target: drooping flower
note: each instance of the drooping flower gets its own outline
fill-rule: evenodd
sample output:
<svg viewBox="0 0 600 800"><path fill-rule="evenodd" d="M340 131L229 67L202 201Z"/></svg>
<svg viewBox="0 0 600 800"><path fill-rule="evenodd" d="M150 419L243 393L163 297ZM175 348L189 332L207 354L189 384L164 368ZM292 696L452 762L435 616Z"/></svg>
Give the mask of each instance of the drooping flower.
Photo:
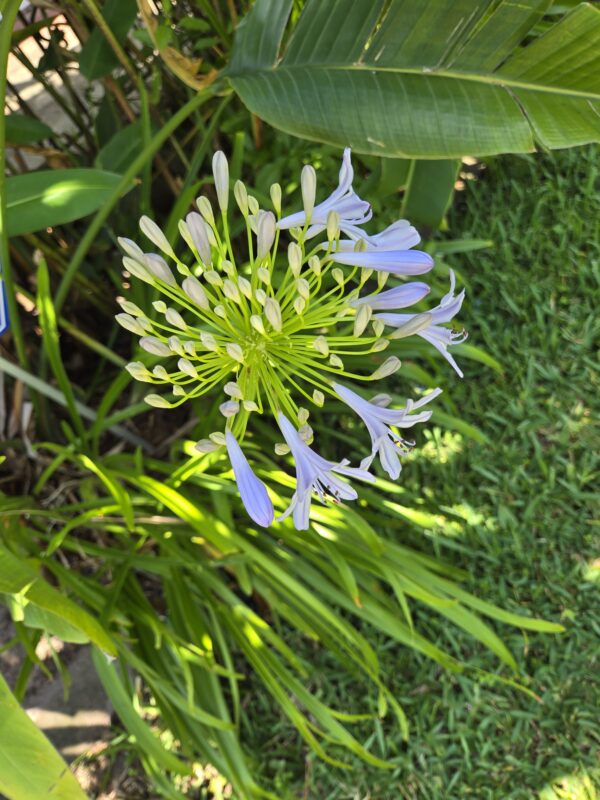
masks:
<svg viewBox="0 0 600 800"><path fill-rule="evenodd" d="M351 153L350 148L345 148L339 176L339 185L326 200L313 208L311 213L305 202L305 210L286 216L279 220L278 229L303 228L307 223L311 226L306 230L305 239L311 239L326 229L328 216L331 211L337 212L340 219L339 225L341 230L348 235L353 235L359 238L367 236L359 227L373 217L369 203L360 199L353 190L352 185L354 173L351 161ZM307 218L307 209L309 213Z"/></svg>
<svg viewBox="0 0 600 800"><path fill-rule="evenodd" d="M183 254L148 216L141 219L142 232L163 254L146 253L130 239L120 239L127 273L151 285L156 294L151 315L122 297L117 322L138 338L144 361L134 361L126 367L134 379L170 390L170 394L149 393L144 400L153 408L172 408L199 397L221 416L220 430L207 431L195 447L203 454L226 448L243 504L252 520L265 528L273 523L274 509L265 484L256 475L242 448L247 435L264 442L264 428L257 433L254 420L263 417L279 427L286 442L275 445L277 456L291 455L296 471L296 485L291 501L279 520L291 518L298 529L308 528L312 496L336 502L356 500L357 490L344 479L374 480L366 468L378 453L389 476L397 478L406 444L395 431L429 419L429 411L413 413L438 395L437 390L401 409L390 409L381 394L367 402L346 381L379 383L402 368L398 355L381 355L395 339L418 334L443 350L458 336L442 326L458 312L464 293L454 298L454 275L450 291L435 310L417 314L396 313L422 300L429 291L426 283L412 282L385 289L388 273L422 274L434 266L430 255L411 249L420 241L415 229L402 219L370 237L360 226L372 216L369 205L353 193L350 151L345 150L337 189L322 203L315 206L316 172L309 165L303 169L301 182L303 210L281 218L281 189L277 183L271 187L272 210L263 209L241 181L236 181L231 204L228 163L222 152L212 159L219 214L206 196L197 199L197 208L178 224L186 249ZM323 408L328 398L342 398L362 419L372 438L371 452L357 468L345 460L331 461L313 449L309 410L303 404ZM238 258L238 240L231 241L229 218L237 204L246 227L242 247L248 258ZM281 231L290 231L283 253L277 252ZM377 277L360 296L372 269L377 270ZM347 357L357 366L346 367ZM308 241L320 234L314 245Z"/></svg>
<svg viewBox="0 0 600 800"><path fill-rule="evenodd" d="M464 342L468 335L465 331L459 332L443 327L443 323L450 322L460 310L465 296L464 288L458 295L454 296L455 284L455 273L450 269L450 290L442 299L437 307L425 313L430 317L425 326L419 329L416 334L431 343L451 365L462 379L463 374L451 353L448 352L448 347ZM391 313L385 313L375 315L386 325L391 326L401 331L402 327L411 323L417 315L403 313L399 314Z"/></svg>
<svg viewBox="0 0 600 800"><path fill-rule="evenodd" d="M392 430L390 426L398 428L408 428L430 419L432 412L429 410L416 414L411 413L438 397L442 390L438 388L432 391L418 401L407 401L405 408L393 409L385 407L390 398L385 398L383 402L367 401L351 389L338 383L333 383L333 389L344 402L361 417L371 437L372 443L372 453L361 461L361 468L368 469L377 454L378 454L383 468L394 481L399 477L401 469L400 455L405 455L411 445Z"/></svg>
<svg viewBox="0 0 600 800"><path fill-rule="evenodd" d="M367 481L373 481L374 477L362 468L348 467L349 461L345 460L337 463L325 459L309 447L301 438L298 431L281 412L278 416L278 424L294 459L296 469L297 481L296 490L287 509L277 520L282 520L292 514L295 527L299 530L308 530L311 500L314 491L323 502L328 498L335 501L356 499L358 495L355 489L347 482L339 479L335 473Z"/></svg>
<svg viewBox="0 0 600 800"><path fill-rule="evenodd" d="M263 527L268 527L272 524L274 516L274 510L265 485L254 473L235 437L228 429L225 434L226 446L242 501L250 517L259 525Z"/></svg>

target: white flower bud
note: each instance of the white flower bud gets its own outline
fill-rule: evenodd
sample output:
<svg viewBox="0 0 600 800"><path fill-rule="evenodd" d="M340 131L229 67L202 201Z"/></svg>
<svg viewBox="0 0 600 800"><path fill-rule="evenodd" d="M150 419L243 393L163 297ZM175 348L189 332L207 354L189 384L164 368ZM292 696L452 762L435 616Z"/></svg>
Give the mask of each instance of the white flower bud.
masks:
<svg viewBox="0 0 600 800"><path fill-rule="evenodd" d="M343 270L339 268L333 268L331 273L333 278L340 287L344 287L345 279Z"/></svg>
<svg viewBox="0 0 600 800"><path fill-rule="evenodd" d="M168 308L165 315L166 320L169 324L174 326L182 330L187 330L187 325L181 315L178 311L172 308Z"/></svg>
<svg viewBox="0 0 600 800"><path fill-rule="evenodd" d="M147 270L145 266L142 265L130 257L127 256L123 258L123 265L126 271L144 282L152 284L154 280L152 273Z"/></svg>
<svg viewBox="0 0 600 800"><path fill-rule="evenodd" d="M230 381L225 384L224 388L224 392L231 397L235 399L241 400L243 396L241 389L236 382Z"/></svg>
<svg viewBox="0 0 600 800"><path fill-rule="evenodd" d="M249 195L248 198L248 204L251 215L257 215L259 211L259 204L256 198Z"/></svg>
<svg viewBox="0 0 600 800"><path fill-rule="evenodd" d="M299 294L304 300L308 300L310 296L310 286L307 280L303 278L301 278L296 281L296 288Z"/></svg>
<svg viewBox="0 0 600 800"><path fill-rule="evenodd" d="M172 257L176 256L164 233L155 222L145 215L140 218L139 224L140 228L145 235L151 241L163 252Z"/></svg>
<svg viewBox="0 0 600 800"><path fill-rule="evenodd" d="M139 381L148 382L152 382L152 376L146 367L142 362L132 362L127 364L125 368L133 378Z"/></svg>
<svg viewBox="0 0 600 800"><path fill-rule="evenodd" d="M377 280L378 290L382 290L385 286L390 273L383 271L377 271Z"/></svg>
<svg viewBox="0 0 600 800"><path fill-rule="evenodd" d="M171 351L180 356L183 356L185 352L183 346L183 344L180 339L176 336L171 336L168 340L169 347Z"/></svg>
<svg viewBox="0 0 600 800"><path fill-rule="evenodd" d="M154 337L141 337L139 344L143 349L152 354L160 356L168 356L172 354L169 348L165 343Z"/></svg>
<svg viewBox="0 0 600 800"><path fill-rule="evenodd" d="M360 336L364 331L369 323L372 315L372 309L367 303L362 303L359 307L356 314L354 322L353 335L356 337Z"/></svg>
<svg viewBox="0 0 600 800"><path fill-rule="evenodd" d="M295 278L298 278L301 271L302 263L302 251L299 245L295 242L291 242L288 247L288 261L290 269Z"/></svg>
<svg viewBox="0 0 600 800"><path fill-rule="evenodd" d="M242 348L237 343L229 342L226 345L226 350L229 357L238 362L242 364L244 363L244 354Z"/></svg>
<svg viewBox="0 0 600 800"><path fill-rule="evenodd" d="M298 424L301 426L306 424L309 418L309 410L303 407L298 408L298 414L297 418L298 420Z"/></svg>
<svg viewBox="0 0 600 800"><path fill-rule="evenodd" d="M178 361L178 366L181 371L191 377L197 378L197 372L192 363L188 359L184 358L180 358Z"/></svg>
<svg viewBox="0 0 600 800"><path fill-rule="evenodd" d="M125 313L138 317L143 316L144 312L135 304L121 297L117 298L117 302Z"/></svg>
<svg viewBox="0 0 600 800"><path fill-rule="evenodd" d="M117 241L121 248L126 254L126 255L139 262L142 263L143 261L144 254L140 247L133 241L127 238L122 237L118 237Z"/></svg>
<svg viewBox="0 0 600 800"><path fill-rule="evenodd" d="M212 166L216 191L219 205L223 213L227 212L229 196L229 171L227 159L225 155L222 151L218 151L213 155Z"/></svg>
<svg viewBox="0 0 600 800"><path fill-rule="evenodd" d="M314 169L311 165L305 165L302 170L301 177L301 187L304 211L306 218L306 223L310 222L315 203L316 193L316 173Z"/></svg>
<svg viewBox="0 0 600 800"><path fill-rule="evenodd" d="M264 283L265 285L269 285L271 278L270 273L268 269L264 267L259 267L256 272L260 281Z"/></svg>
<svg viewBox="0 0 600 800"><path fill-rule="evenodd" d="M204 277L208 283L214 286L221 287L223 284L223 280L219 274L216 270L209 270L204 273Z"/></svg>
<svg viewBox="0 0 600 800"><path fill-rule="evenodd" d="M315 389L312 394L313 402L319 407L323 407L325 399L324 393L319 390Z"/></svg>
<svg viewBox="0 0 600 800"><path fill-rule="evenodd" d="M343 361L337 355L333 354L332 354L329 359L329 364L334 367L341 369L345 368L344 367Z"/></svg>
<svg viewBox="0 0 600 800"><path fill-rule="evenodd" d="M161 300L156 300L158 301L153 301L152 304L155 309L158 313L165 314L167 310L167 306L165 302Z"/></svg>
<svg viewBox="0 0 600 800"><path fill-rule="evenodd" d="M220 265L221 269L224 273L230 277L235 276L236 270L233 264L228 260L223 260Z"/></svg>
<svg viewBox="0 0 600 800"><path fill-rule="evenodd" d="M320 260L317 256L312 256L308 261L308 265L311 270L317 277L321 274L322 266Z"/></svg>
<svg viewBox="0 0 600 800"><path fill-rule="evenodd" d="M238 285L239 289L244 296L248 299L252 299L252 289L250 281L244 277L238 277Z"/></svg>
<svg viewBox="0 0 600 800"><path fill-rule="evenodd" d="M263 335L266 335L264 324L261 316L253 314L250 318L250 322L252 326L255 330Z"/></svg>
<svg viewBox="0 0 600 800"><path fill-rule="evenodd" d="M215 352L219 349L218 345L213 335L209 333L203 332L200 335L201 342L204 348L210 351Z"/></svg>
<svg viewBox="0 0 600 800"><path fill-rule="evenodd" d="M266 299L266 295L265 291L261 288L258 288L255 292L255 296L257 300L260 304L264 306Z"/></svg>
<svg viewBox="0 0 600 800"><path fill-rule="evenodd" d="M306 307L306 301L301 297L296 297L293 303L294 310L298 316L302 315Z"/></svg>
<svg viewBox="0 0 600 800"><path fill-rule="evenodd" d="M190 212L186 218L186 223L192 243L202 263L207 266L210 266L212 262L212 256L208 228L207 224L197 212Z"/></svg>
<svg viewBox="0 0 600 800"><path fill-rule="evenodd" d="M196 305L205 310L209 309L209 302L205 290L195 276L188 276L182 283L182 288L185 293Z"/></svg>
<svg viewBox="0 0 600 800"><path fill-rule="evenodd" d="M274 445L274 450L276 454L282 456L286 455L291 451L288 445L284 443L278 443Z"/></svg>
<svg viewBox="0 0 600 800"><path fill-rule="evenodd" d="M281 211L282 192L281 187L278 183L273 183L270 188L270 195L276 215L280 215Z"/></svg>
<svg viewBox="0 0 600 800"><path fill-rule="evenodd" d="M234 186L234 196L242 214L246 219L249 211L247 190L244 183L238 179Z"/></svg>
<svg viewBox="0 0 600 800"><path fill-rule="evenodd" d="M212 452L219 449L219 445L214 443L209 439L202 439L195 444L194 449L199 452L205 454Z"/></svg>
<svg viewBox="0 0 600 800"><path fill-rule="evenodd" d="M199 211L202 216L211 226L215 224L214 214L209 200L205 196L201 196L196 199L196 203L198 207Z"/></svg>
<svg viewBox="0 0 600 800"><path fill-rule="evenodd" d="M324 336L320 335L315 338L313 342L313 348L322 355L326 357L329 355L329 346L327 341Z"/></svg>
<svg viewBox="0 0 600 800"><path fill-rule="evenodd" d="M177 384L172 387L172 391L174 395L180 397L187 396L185 390L181 385Z"/></svg>
<svg viewBox="0 0 600 800"><path fill-rule="evenodd" d="M268 254L275 239L276 227L276 220L273 212L264 212L259 214L257 229L257 259L260 261Z"/></svg>
<svg viewBox="0 0 600 800"><path fill-rule="evenodd" d="M177 286L176 280L166 262L160 255L150 253L152 254L146 254L144 258L145 264L150 273L158 279L171 286Z"/></svg>
<svg viewBox="0 0 600 800"><path fill-rule="evenodd" d="M227 278L223 283L223 293L226 297L234 302L239 304L241 301L241 296L238 287L231 279Z"/></svg>
<svg viewBox="0 0 600 800"><path fill-rule="evenodd" d="M222 432L216 431L209 434L209 439L219 446L222 446L226 444L225 436Z"/></svg>
<svg viewBox="0 0 600 800"><path fill-rule="evenodd" d="M259 408L256 402L249 400L245 400L242 404L244 409L249 412L255 412L259 410Z"/></svg>
<svg viewBox="0 0 600 800"><path fill-rule="evenodd" d="M380 393L371 398L369 402L373 405L384 408L388 407L392 401L392 397L388 394Z"/></svg>
<svg viewBox="0 0 600 800"><path fill-rule="evenodd" d="M150 394L144 397L144 401L149 405L159 408L171 408L172 404L167 401L166 399L159 395L155 394Z"/></svg>
<svg viewBox="0 0 600 800"><path fill-rule="evenodd" d="M235 416L239 411L239 403L235 401L226 401L219 406L219 409L222 415L226 417L226 418Z"/></svg>
<svg viewBox="0 0 600 800"><path fill-rule="evenodd" d="M116 321L125 329L137 335L144 336L145 332L144 329L137 319L129 314L123 313L115 316Z"/></svg>
<svg viewBox="0 0 600 800"><path fill-rule="evenodd" d="M382 320L378 319L374 319L372 322L372 328L375 336L380 337L384 330L385 326Z"/></svg>
<svg viewBox="0 0 600 800"><path fill-rule="evenodd" d="M302 440L306 443L310 443L312 441L314 433L312 428L308 425L302 425L298 430L298 434Z"/></svg>
<svg viewBox="0 0 600 800"><path fill-rule="evenodd" d="M385 360L375 372L371 375L371 379L378 379L387 377L395 373L401 366L401 362L396 356L391 356Z"/></svg>
<svg viewBox="0 0 600 800"><path fill-rule="evenodd" d="M368 268L361 269L360 287L361 287L368 281L371 276L373 272L373 270Z"/></svg>
<svg viewBox="0 0 600 800"><path fill-rule="evenodd" d="M187 355L195 356L197 351L196 342L190 340L184 341L184 350Z"/></svg>
<svg viewBox="0 0 600 800"><path fill-rule="evenodd" d="M327 237L330 242L335 241L339 237L340 233L340 218L339 214L335 210L331 210L328 214L326 227Z"/></svg>
<svg viewBox="0 0 600 800"><path fill-rule="evenodd" d="M219 304L215 306L213 310L215 314L221 318L225 319L227 316L227 311L224 305L220 304Z"/></svg>
<svg viewBox="0 0 600 800"><path fill-rule="evenodd" d="M415 315L412 319L394 330L392 334L388 338L393 339L405 338L413 335L425 329L431 325L433 318L432 314L428 312Z"/></svg>
<svg viewBox="0 0 600 800"><path fill-rule="evenodd" d="M170 376L166 369L161 365L155 365L152 370L153 375L159 379L165 381L169 380Z"/></svg>
<svg viewBox="0 0 600 800"><path fill-rule="evenodd" d="M372 352L380 352L384 350L388 347L390 343L389 339L380 338L373 344L372 348Z"/></svg>
<svg viewBox="0 0 600 800"><path fill-rule="evenodd" d="M265 301L264 310L268 321L275 330L279 332L282 330L282 318L280 305L276 299L269 297Z"/></svg>

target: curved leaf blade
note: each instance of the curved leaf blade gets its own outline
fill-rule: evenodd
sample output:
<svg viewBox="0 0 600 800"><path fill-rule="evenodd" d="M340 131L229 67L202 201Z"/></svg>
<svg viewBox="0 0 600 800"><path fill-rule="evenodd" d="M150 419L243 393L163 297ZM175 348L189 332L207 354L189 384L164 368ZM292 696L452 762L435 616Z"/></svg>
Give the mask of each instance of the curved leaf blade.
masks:
<svg viewBox="0 0 600 800"><path fill-rule="evenodd" d="M548 0L525 0L521 3L469 0L427 0L419 4L406 0L333 0L325 5L318 0L308 0L283 53L279 52L290 4L284 3L276 10L272 0L258 0L238 31L231 64L226 72L236 92L251 111L285 132L376 155L410 158L456 158L466 153L489 154L533 151L536 142L551 148L600 141L600 11L584 2L541 36L523 48L520 44L549 6ZM269 13L277 11L277 25L269 26ZM259 55L250 59L241 52L249 48Z"/></svg>
<svg viewBox="0 0 600 800"><path fill-rule="evenodd" d="M93 213L106 202L121 179L121 175L94 169L68 169L64 170L44 170L9 177L6 181L7 208L6 225L9 236L21 235L74 221Z"/></svg>

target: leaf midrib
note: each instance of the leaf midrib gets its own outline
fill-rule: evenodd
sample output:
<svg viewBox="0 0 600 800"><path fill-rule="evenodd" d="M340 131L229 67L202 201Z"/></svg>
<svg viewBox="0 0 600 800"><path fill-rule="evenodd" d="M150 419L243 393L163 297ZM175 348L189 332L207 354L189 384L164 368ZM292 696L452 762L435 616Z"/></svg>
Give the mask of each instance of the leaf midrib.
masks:
<svg viewBox="0 0 600 800"><path fill-rule="evenodd" d="M374 73L381 72L403 75L416 75L426 77L441 77L496 86L506 89L519 89L583 100L587 100L591 102L600 102L600 93L592 93L566 88L522 81L498 73L486 74L422 67L388 67L361 63L345 64L322 64L304 63L291 65L281 64L269 67L252 70L246 70L242 73L231 73L227 75L231 80L249 78L259 74L272 74L286 72L291 74L295 71L304 70L313 70Z"/></svg>

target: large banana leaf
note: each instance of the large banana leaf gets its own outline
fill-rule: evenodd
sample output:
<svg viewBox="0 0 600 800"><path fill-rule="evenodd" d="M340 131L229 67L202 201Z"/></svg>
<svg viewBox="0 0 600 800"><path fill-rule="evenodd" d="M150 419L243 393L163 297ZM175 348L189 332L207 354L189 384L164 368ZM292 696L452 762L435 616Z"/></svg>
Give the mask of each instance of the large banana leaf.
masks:
<svg viewBox="0 0 600 800"><path fill-rule="evenodd" d="M600 10L583 2L537 38L531 32L550 5L549 0L378 0L309 0L282 46L293 0L258 0L238 28L227 76L247 107L272 125L293 134L338 145L350 145L362 153L419 158L449 158L471 153L480 155L533 151L536 143L550 149L600 140Z"/></svg>

